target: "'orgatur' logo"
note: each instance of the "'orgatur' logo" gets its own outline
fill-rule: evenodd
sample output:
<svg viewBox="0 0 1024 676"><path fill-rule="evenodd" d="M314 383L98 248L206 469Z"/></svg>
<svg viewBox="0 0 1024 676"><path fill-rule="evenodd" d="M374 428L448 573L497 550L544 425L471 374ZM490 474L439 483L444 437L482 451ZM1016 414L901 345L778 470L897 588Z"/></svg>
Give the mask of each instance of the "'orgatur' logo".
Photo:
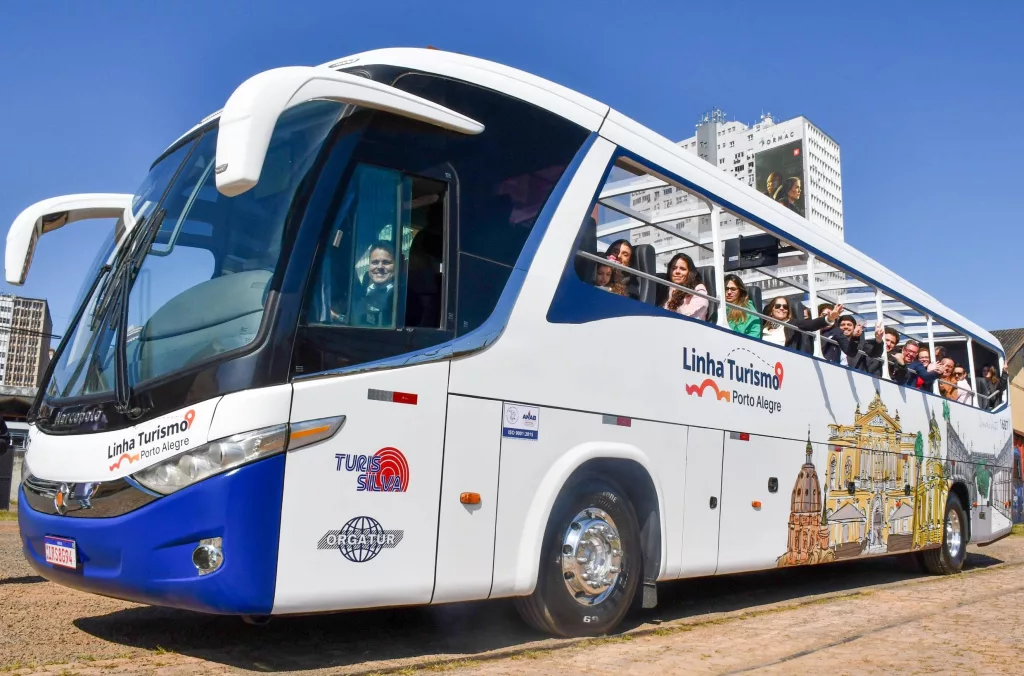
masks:
<svg viewBox="0 0 1024 676"><path fill-rule="evenodd" d="M760 394L756 396L728 387L722 387L718 380L725 380L742 385L776 391L781 389L784 378L784 369L781 362L777 362L773 367L756 354L744 348L738 348L731 351L721 360L715 358L710 351L700 354L693 349L684 347L683 354L683 369L687 371L708 376L699 382L685 384L686 394L703 398L707 390L713 391L715 400L735 404L761 408L771 413L781 411L781 402ZM738 352L746 352L753 358L745 365L732 356ZM755 364L755 360L761 362L765 368Z"/></svg>
<svg viewBox="0 0 1024 676"><path fill-rule="evenodd" d="M141 431L132 436L123 438L118 442L108 445L108 460L118 459L109 466L109 471L113 472L121 468L123 461L130 465L144 457L156 456L165 451L173 451L178 450L188 445L188 439L173 439L177 436L183 434L189 430L195 420L195 412L193 408L186 412L181 420L159 425L155 428L147 431ZM158 445L148 446L161 440L165 440ZM133 452L138 446L139 452Z"/></svg>
<svg viewBox="0 0 1024 676"><path fill-rule="evenodd" d="M337 548L346 559L355 563L363 563L372 560L384 549L391 549L397 547L404 537L404 530L385 530L377 520L367 516L360 516L349 520L340 530L330 530L318 541L317 550L325 550Z"/></svg>

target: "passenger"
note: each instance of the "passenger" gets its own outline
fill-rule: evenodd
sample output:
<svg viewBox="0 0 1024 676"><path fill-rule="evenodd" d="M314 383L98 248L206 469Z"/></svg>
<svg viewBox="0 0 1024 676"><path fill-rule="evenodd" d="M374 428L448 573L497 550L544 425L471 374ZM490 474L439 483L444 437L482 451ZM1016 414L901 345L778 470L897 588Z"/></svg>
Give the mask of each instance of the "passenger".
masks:
<svg viewBox="0 0 1024 676"><path fill-rule="evenodd" d="M848 344L841 354L840 363L865 373L876 376L881 374L881 356L884 350L884 341L864 338L864 324L848 314L840 318L840 326L847 340Z"/></svg>
<svg viewBox="0 0 1024 676"><path fill-rule="evenodd" d="M854 367L876 377L881 377L883 372L882 359L884 353L892 368L896 365L893 359L893 353L899 340L899 334L896 330L889 327L883 328L881 324L875 326L874 338L863 341Z"/></svg>
<svg viewBox="0 0 1024 676"><path fill-rule="evenodd" d="M919 353L918 361L927 367L931 362L930 352L929 347L921 346Z"/></svg>
<svg viewBox="0 0 1024 676"><path fill-rule="evenodd" d="M606 257L610 260L614 261L625 267L629 267L632 259L632 246L626 239L620 239L613 242L606 251ZM639 299L639 281L635 276L621 270L614 269L613 274L613 289L619 286L627 291L626 295L636 299Z"/></svg>
<svg viewBox="0 0 1024 676"><path fill-rule="evenodd" d="M838 321L830 326L819 331L822 337L821 346L823 358L833 363L840 363L846 355L849 342L849 334L843 331L843 316ZM818 307L818 317L824 317L826 313L833 309L833 305L828 303L820 303ZM846 316L849 320L848 327L851 334L854 326L852 317ZM807 351L813 351L813 337L806 336L811 341Z"/></svg>
<svg viewBox="0 0 1024 676"><path fill-rule="evenodd" d="M616 283L614 280L614 270L610 265L598 264L595 269L595 286L602 289L616 294L625 296L627 293L625 286L620 282Z"/></svg>
<svg viewBox="0 0 1024 676"><path fill-rule="evenodd" d="M962 364L954 364L953 378L957 386L957 401L972 407L974 399L973 389L968 381L966 376L967 370Z"/></svg>
<svg viewBox="0 0 1024 676"><path fill-rule="evenodd" d="M729 274L724 277L725 287L725 299L727 303L745 308L750 312L746 312L735 307L728 307L727 318L730 328L737 333L761 339L761 319L752 312L756 311L743 282L737 275Z"/></svg>
<svg viewBox="0 0 1024 676"><path fill-rule="evenodd" d="M940 361L947 356L947 352L945 347L940 345L935 347L935 353L936 354L932 355L933 361Z"/></svg>
<svg viewBox="0 0 1024 676"><path fill-rule="evenodd" d="M893 350L889 355L890 361L890 380L897 383L921 389L925 388L930 389L932 384L940 377L940 363L933 363L926 367L918 361L920 345L916 340L908 339L900 351Z"/></svg>
<svg viewBox="0 0 1024 676"><path fill-rule="evenodd" d="M790 327L809 332L817 331L834 323L836 318L841 315L843 306L839 304L827 312L825 316L813 319L803 319L793 318L788 299L783 296L772 299L765 308L763 314L771 317L778 322L786 322L789 326L769 321L765 321L762 332L762 339L768 342L798 350L806 351L802 338L804 334Z"/></svg>
<svg viewBox="0 0 1024 676"><path fill-rule="evenodd" d="M954 378L954 372L955 364L951 358L947 357L938 362L940 378L938 386L939 394L946 399L958 400L958 391L957 384Z"/></svg>
<svg viewBox="0 0 1024 676"><path fill-rule="evenodd" d="M597 264L595 270L595 286L607 291L611 291L610 285L611 283L613 269L609 265Z"/></svg>
<svg viewBox="0 0 1024 676"><path fill-rule="evenodd" d="M632 251L632 246L626 239L619 239L612 243L606 252L606 256L611 256L621 264L626 267L630 266Z"/></svg>
<svg viewBox="0 0 1024 676"><path fill-rule="evenodd" d="M707 295L707 290L701 279L691 258L686 253L677 253L669 262L667 270L668 279L673 283ZM668 299L662 307L667 310L685 315L700 320L706 320L709 304L707 299L676 289L672 289Z"/></svg>
<svg viewBox="0 0 1024 676"><path fill-rule="evenodd" d="M368 282L362 296L356 299L353 308L353 325L386 327L393 326L395 260L392 252L393 244L386 241L377 241L370 248L368 256L369 264L366 277Z"/></svg>
<svg viewBox="0 0 1024 676"><path fill-rule="evenodd" d="M1007 369L1005 363L1002 374L999 373L998 368L990 364L983 366L982 378L979 382L979 391L981 406L988 410L992 410L1002 403L1003 393L1007 386Z"/></svg>
<svg viewBox="0 0 1024 676"><path fill-rule="evenodd" d="M839 335L835 338L839 344L839 364L866 371L865 355L861 352L864 323L859 322L851 315L843 315L838 319Z"/></svg>

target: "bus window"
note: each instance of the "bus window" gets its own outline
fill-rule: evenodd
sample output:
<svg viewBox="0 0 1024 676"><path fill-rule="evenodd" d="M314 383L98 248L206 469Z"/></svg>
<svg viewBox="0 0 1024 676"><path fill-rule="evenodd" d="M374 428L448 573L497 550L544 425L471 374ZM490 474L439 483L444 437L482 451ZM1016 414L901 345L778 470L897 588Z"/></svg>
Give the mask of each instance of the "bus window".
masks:
<svg viewBox="0 0 1024 676"><path fill-rule="evenodd" d="M307 310L308 324L385 329L412 327L439 328L443 288L444 216L446 185L442 182L406 175L398 171L369 165L358 165L355 170L333 226L328 233Z"/></svg>
<svg viewBox="0 0 1024 676"><path fill-rule="evenodd" d="M394 86L453 109L486 125L479 135L463 135L383 112L356 110L346 122L357 137L351 150L338 146L333 152L351 152L353 167L346 185L340 186L314 261L296 344L295 364L299 372L312 373L374 361L437 345L477 328L491 315L538 216L565 170L588 136L585 129L529 104L489 90L433 76L406 73L395 81Z"/></svg>
<svg viewBox="0 0 1024 676"><path fill-rule="evenodd" d="M997 353L976 341L972 341L973 370L968 379L976 389L978 402L978 406L987 410L997 410L1003 406L1007 398L1006 394L1008 377L1005 360L1001 360Z"/></svg>
<svg viewBox="0 0 1024 676"><path fill-rule="evenodd" d="M574 266L581 281L603 290L694 319L706 321L715 317L713 248L710 244L707 217L708 210L704 202L631 164L620 160L610 172L599 199L584 222L579 251Z"/></svg>

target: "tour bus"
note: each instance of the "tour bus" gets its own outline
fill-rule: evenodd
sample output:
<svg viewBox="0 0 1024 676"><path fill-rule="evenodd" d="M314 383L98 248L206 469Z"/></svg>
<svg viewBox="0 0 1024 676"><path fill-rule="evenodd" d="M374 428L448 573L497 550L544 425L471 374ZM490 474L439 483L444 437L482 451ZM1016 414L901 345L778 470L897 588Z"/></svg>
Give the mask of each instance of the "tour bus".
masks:
<svg viewBox="0 0 1024 676"><path fill-rule="evenodd" d="M985 544L1009 533L1012 455L1009 405L978 378L1003 368L1003 351L994 336L851 247L795 206L817 203L824 180L810 158L801 177L785 175L787 203L747 169L724 172L701 157L709 150L678 145L589 97L510 67L439 50L383 49L312 67L286 67L260 73L239 86L223 108L166 148L134 197L106 199L101 215L121 217L103 247L35 402L18 517L25 556L38 574L68 587L133 601L266 621L270 616L513 597L526 622L560 636L613 631L631 607L654 607L661 581L908 553L935 574L960 571L968 543ZM7 280L21 282L44 226L92 215L44 205L16 222L8 235ZM968 372L956 383L896 377L926 346ZM839 155L832 139L813 131L799 141ZM837 324L858 341L837 338Z"/></svg>

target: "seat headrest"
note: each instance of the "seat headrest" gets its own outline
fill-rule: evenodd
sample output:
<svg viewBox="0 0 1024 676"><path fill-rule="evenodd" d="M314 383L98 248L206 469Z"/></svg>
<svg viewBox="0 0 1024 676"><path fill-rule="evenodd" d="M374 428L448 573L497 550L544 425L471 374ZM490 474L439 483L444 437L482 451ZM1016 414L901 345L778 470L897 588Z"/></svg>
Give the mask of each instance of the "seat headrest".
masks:
<svg viewBox="0 0 1024 676"><path fill-rule="evenodd" d="M761 287L752 284L747 286L748 296L752 302L754 307L758 312L762 312L763 305L762 302L762 297L763 293Z"/></svg>
<svg viewBox="0 0 1024 676"><path fill-rule="evenodd" d="M630 261L630 267L647 274L655 274L656 264L656 255L653 245L644 244L633 246L633 255ZM655 304L659 285L645 278L635 277L631 282L630 290L642 303Z"/></svg>
<svg viewBox="0 0 1024 676"><path fill-rule="evenodd" d="M655 274L656 260L656 256L654 246L649 244L642 244L633 247L633 256L630 262L630 267L639 270L648 274Z"/></svg>

